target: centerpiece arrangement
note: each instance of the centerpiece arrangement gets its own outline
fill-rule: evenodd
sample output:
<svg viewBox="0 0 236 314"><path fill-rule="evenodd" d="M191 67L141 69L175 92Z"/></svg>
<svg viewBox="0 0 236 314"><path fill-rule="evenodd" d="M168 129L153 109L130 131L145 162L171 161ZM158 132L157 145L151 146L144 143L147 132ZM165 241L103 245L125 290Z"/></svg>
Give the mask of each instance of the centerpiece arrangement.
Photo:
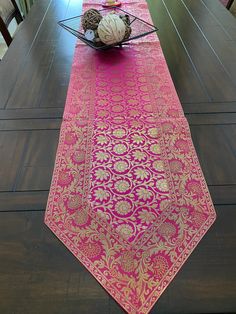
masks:
<svg viewBox="0 0 236 314"><path fill-rule="evenodd" d="M82 15L63 20L58 24L67 30L91 47L98 50L102 50L117 46L121 46L135 39L145 36L158 30L155 26L117 7L109 7L101 10L97 10L93 8L89 9Z"/></svg>
<svg viewBox="0 0 236 314"><path fill-rule="evenodd" d="M129 38L132 31L130 24L130 20L129 15L125 14L118 14L114 11L109 12L107 15L103 16L101 14L98 10L94 9L90 9L85 12L82 18L82 26L85 33L85 39L92 41L97 44L104 45L102 44L108 45L112 45L117 44Z"/></svg>

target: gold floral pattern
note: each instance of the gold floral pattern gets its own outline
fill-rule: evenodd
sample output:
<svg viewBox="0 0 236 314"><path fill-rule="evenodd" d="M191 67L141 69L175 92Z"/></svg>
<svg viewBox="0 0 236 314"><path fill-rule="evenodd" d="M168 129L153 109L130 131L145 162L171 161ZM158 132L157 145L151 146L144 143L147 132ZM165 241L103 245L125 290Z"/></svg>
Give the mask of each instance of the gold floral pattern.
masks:
<svg viewBox="0 0 236 314"><path fill-rule="evenodd" d="M163 225L162 223L158 229L158 233L163 236L167 237L171 237L175 235L176 231L176 228L172 223L168 222L164 222Z"/></svg>
<svg viewBox="0 0 236 314"><path fill-rule="evenodd" d="M144 140L143 136L139 135L140 134L136 134L132 136L132 141L137 144L139 144L143 142Z"/></svg>
<svg viewBox="0 0 236 314"><path fill-rule="evenodd" d="M200 182L199 182L195 180L192 180L188 182L186 186L187 189L194 194L198 196L199 196L202 194L202 190L201 187Z"/></svg>
<svg viewBox="0 0 236 314"><path fill-rule="evenodd" d="M105 190L101 188L97 188L99 189L95 190L95 197L96 199L101 201L106 200L109 196L108 192Z"/></svg>
<svg viewBox="0 0 236 314"><path fill-rule="evenodd" d="M170 163L170 168L173 173L177 173L181 171L183 167L182 162L178 160L171 160Z"/></svg>
<svg viewBox="0 0 236 314"><path fill-rule="evenodd" d="M75 152L72 156L72 160L76 163L82 163L85 159L85 152L83 151L77 151L79 152Z"/></svg>
<svg viewBox="0 0 236 314"><path fill-rule="evenodd" d="M138 110L131 110L130 109L129 114L131 117L136 117L140 115L138 114L140 114ZM129 100L129 104L134 104L138 102L135 100Z"/></svg>
<svg viewBox="0 0 236 314"><path fill-rule="evenodd" d="M95 171L95 175L96 179L101 180L102 180L102 181L107 179L109 177L109 173L103 169L98 169Z"/></svg>
<svg viewBox="0 0 236 314"><path fill-rule="evenodd" d="M176 147L180 150L187 153L189 150L188 144L186 140L182 139L178 139L175 144Z"/></svg>
<svg viewBox="0 0 236 314"><path fill-rule="evenodd" d="M73 195L75 196L71 196L68 201L68 208L72 209L76 209L80 207L82 204L82 200L80 196L78 195Z"/></svg>
<svg viewBox="0 0 236 314"><path fill-rule="evenodd" d="M138 187L137 194L139 198L140 199L144 200L144 201L150 198L152 195L151 191L145 188L141 187L139 189Z"/></svg>
<svg viewBox="0 0 236 314"><path fill-rule="evenodd" d="M168 268L168 263L165 257L161 256L156 256L158 257L154 258L153 264L153 268L154 274L158 279L161 279L166 272Z"/></svg>
<svg viewBox="0 0 236 314"><path fill-rule="evenodd" d="M70 175L68 174L70 173L62 172L61 172L59 176L58 181L61 183L59 184L66 185L67 185L71 183L72 179Z"/></svg>
<svg viewBox="0 0 236 314"><path fill-rule="evenodd" d="M200 175L196 176L196 163L188 163L192 168L183 167L182 172L168 173L168 169L159 156L148 157L152 140L144 141L145 148L128 150L124 153L133 157L134 168L130 167L127 175L113 175L114 189L117 182L124 181L121 186L131 182L133 187L134 182L127 180L128 174L132 174L133 181L135 177L135 169L146 167L150 173L155 161L160 173L157 177L153 172L150 178L155 177L155 182L149 180L148 184L127 189L124 199L116 198L110 181L98 187L99 178L94 179L98 169L105 171L112 171L116 162L121 160L120 156L112 157L113 146L117 145L116 140L107 144L106 151L98 150L96 146L92 152L93 160L86 163L92 180L87 182L85 178L86 170L85 165L67 165L64 161L68 153L66 145L63 149L63 154L57 162L62 170L55 174L58 186L52 193L62 196L65 192L67 202L63 203L69 208L65 220L58 219L58 211L62 208L57 206L57 197L51 194L46 216L47 223L58 235L64 243L74 243L72 239L76 235L77 256L88 265L93 274L98 278L94 271L94 259L99 261L96 271L104 276L106 282L112 282L121 284L117 295L121 295L120 304L132 304L123 296L127 294L133 301L133 296L128 291L133 291L138 296L135 302L140 302L141 298L146 298L151 291L156 291L168 274L170 268L181 260L183 255L174 253L177 247L181 245L181 252L188 255L192 250L190 241L207 222L207 229L213 221L215 216L212 208L204 206L208 196L199 189ZM79 199L73 199L78 190L88 189L88 195L90 202L92 199L92 209L79 209L71 221L70 216L69 198L72 199L72 209L77 207ZM174 151L172 137L178 137L178 132L184 128L184 120L179 123L175 122L176 133L165 136L166 145L159 150L165 154L166 159L176 160L175 153L179 159L180 153ZM205 213L197 213L193 207L189 208L188 203L193 201L198 194L198 205L205 209ZM73 182L72 176L80 178L75 190L72 185L66 186L64 180L60 181L62 176L67 178L66 182ZM121 258L122 250L130 248L127 243L136 250L138 255L125 255ZM183 190L173 189L172 192L177 199L172 199L169 193L171 181L175 182L175 187L184 186ZM126 128L126 133L123 146L129 147L127 139L134 132L130 126ZM154 189L158 186L162 190L157 198L159 205L150 209L158 192ZM79 141L82 146L86 139L87 126L80 131L83 142ZM149 207L137 210L135 201L130 201L138 199L138 204L150 204ZM183 153L182 164L188 158L192 160L193 149L190 156ZM138 305L136 310L143 314L148 311L137 310L143 304L148 304L144 301ZM171 222L162 216L162 210L164 214L169 211L168 218L174 220ZM68 238L63 239L62 234L68 234ZM137 291L138 287L142 287L142 293ZM96 129L92 133L96 138ZM143 136L149 136L147 130ZM108 132L113 135L113 128ZM149 289L150 285L157 288ZM135 157L142 158L141 162ZM180 201L181 207L177 208ZM116 220L115 215L120 215ZM61 176L61 172L67 175ZM169 191L165 192L168 186ZM113 193L111 198L109 193ZM146 235L149 240L145 240Z"/></svg>
<svg viewBox="0 0 236 314"><path fill-rule="evenodd" d="M147 155L143 152L139 150L137 150L133 152L133 155L134 159L138 160L139 161L145 160L146 156Z"/></svg>
<svg viewBox="0 0 236 314"><path fill-rule="evenodd" d="M116 105L112 107L112 111L115 112L122 112L123 110L123 106L119 105Z"/></svg>
<svg viewBox="0 0 236 314"><path fill-rule="evenodd" d="M95 154L97 159L100 161L106 161L109 157L110 156L106 153L102 151L98 151L100 152L96 152L96 154Z"/></svg>
<svg viewBox="0 0 236 314"><path fill-rule="evenodd" d="M104 117L108 116L108 112L105 110L101 110L96 114L100 117Z"/></svg>
<svg viewBox="0 0 236 314"><path fill-rule="evenodd" d="M150 128L148 131L148 135L153 138L157 138L159 134L158 133L158 129L156 128Z"/></svg>
<svg viewBox="0 0 236 314"><path fill-rule="evenodd" d="M115 204L115 209L118 214L121 215L125 215L129 213L130 213L131 209L131 206L129 202L127 201L118 201L116 205Z"/></svg>
<svg viewBox="0 0 236 314"><path fill-rule="evenodd" d="M117 138L121 138L124 137L126 133L124 129L115 129L113 132L113 136Z"/></svg>
<svg viewBox="0 0 236 314"><path fill-rule="evenodd" d="M197 229L198 228L202 226L206 218L206 216L202 213L198 212L194 212L192 215L192 218L191 216L194 225Z"/></svg>
<svg viewBox="0 0 236 314"><path fill-rule="evenodd" d="M129 191L130 186L129 182L128 182L124 180L120 180L115 183L115 188L118 192L122 193L127 191L128 189Z"/></svg>
<svg viewBox="0 0 236 314"><path fill-rule="evenodd" d="M104 135L99 135L97 138L97 142L100 144L104 144L108 143L108 141L107 137L103 136Z"/></svg>
<svg viewBox="0 0 236 314"><path fill-rule="evenodd" d="M127 251L126 251L122 253L120 259L120 263L122 270L129 273L135 270L137 262L135 261L134 257L134 253Z"/></svg>
<svg viewBox="0 0 236 314"><path fill-rule="evenodd" d="M83 225L87 223L88 219L88 212L85 210L81 210L77 211L74 217L74 220L77 225Z"/></svg>
<svg viewBox="0 0 236 314"><path fill-rule="evenodd" d="M158 144L154 144L152 145L151 145L150 149L152 153L156 154L160 154L161 153L160 146Z"/></svg>
<svg viewBox="0 0 236 314"><path fill-rule="evenodd" d="M114 168L116 171L121 173L127 170L129 166L129 164L125 161L118 161L114 164Z"/></svg>
<svg viewBox="0 0 236 314"><path fill-rule="evenodd" d="M126 146L123 144L118 144L114 146L114 152L117 154L122 154L126 152L127 150Z"/></svg>
<svg viewBox="0 0 236 314"><path fill-rule="evenodd" d="M84 243L80 248L83 253L89 258L95 258L99 256L100 256L102 250L100 245L97 243Z"/></svg>
<svg viewBox="0 0 236 314"><path fill-rule="evenodd" d="M131 226L126 224L121 224L123 225L120 225L116 228L118 233L120 233L122 236L123 237L126 239L127 239L132 236L133 232L133 230Z"/></svg>
<svg viewBox="0 0 236 314"><path fill-rule="evenodd" d="M98 125L98 129L102 130L106 128L107 126L107 124L105 122L101 121L102 122L98 122L97 127Z"/></svg>
<svg viewBox="0 0 236 314"><path fill-rule="evenodd" d="M163 192L167 192L169 191L169 187L166 179L159 179L161 180L157 180L156 184L157 188Z"/></svg>
<svg viewBox="0 0 236 314"><path fill-rule="evenodd" d="M72 145L76 143L76 138L73 133L72 135L69 131L65 136L65 141L68 145Z"/></svg>
<svg viewBox="0 0 236 314"><path fill-rule="evenodd" d="M164 165L163 161L159 160L155 160L152 164L153 168L157 171L164 171Z"/></svg>
<svg viewBox="0 0 236 314"><path fill-rule="evenodd" d="M142 210L139 214L138 218L140 219L142 223L146 224L150 224L150 223L154 222L154 221L156 218L156 216L151 212L147 210Z"/></svg>
<svg viewBox="0 0 236 314"><path fill-rule="evenodd" d="M164 211L165 210L170 206L170 200L168 199L164 199L166 200L162 200L160 203L160 209Z"/></svg>

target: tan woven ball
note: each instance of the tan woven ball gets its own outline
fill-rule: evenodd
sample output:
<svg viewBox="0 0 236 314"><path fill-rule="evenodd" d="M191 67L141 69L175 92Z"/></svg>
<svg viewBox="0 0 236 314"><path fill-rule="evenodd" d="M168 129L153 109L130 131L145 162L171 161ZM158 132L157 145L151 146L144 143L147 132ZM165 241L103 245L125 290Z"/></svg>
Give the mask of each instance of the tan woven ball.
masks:
<svg viewBox="0 0 236 314"><path fill-rule="evenodd" d="M82 19L81 23L84 30L85 31L89 29L93 30L97 29L98 25L102 18L102 16L98 10L94 9L90 9L86 11L83 16Z"/></svg>

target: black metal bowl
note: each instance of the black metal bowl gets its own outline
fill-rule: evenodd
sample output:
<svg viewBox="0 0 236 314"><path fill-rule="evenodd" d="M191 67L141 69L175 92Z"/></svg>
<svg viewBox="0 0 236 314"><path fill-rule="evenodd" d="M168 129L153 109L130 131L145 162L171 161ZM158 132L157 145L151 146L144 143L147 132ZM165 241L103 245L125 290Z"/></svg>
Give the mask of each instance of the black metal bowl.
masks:
<svg viewBox="0 0 236 314"><path fill-rule="evenodd" d="M157 27L131 14L126 11L121 9L117 7L110 7L105 9L97 10L102 14L100 15L105 15L109 11L114 11L118 14L124 14L129 16L130 24L132 30L131 34L129 38L118 43L111 45L107 45L100 42L99 44L89 40L86 38L80 27L80 22L83 15L77 16L63 20L59 21L58 24L65 29L77 37L82 41L91 47L97 50L101 50L108 49L115 46L121 46L128 43L133 40L143 37L159 30Z"/></svg>

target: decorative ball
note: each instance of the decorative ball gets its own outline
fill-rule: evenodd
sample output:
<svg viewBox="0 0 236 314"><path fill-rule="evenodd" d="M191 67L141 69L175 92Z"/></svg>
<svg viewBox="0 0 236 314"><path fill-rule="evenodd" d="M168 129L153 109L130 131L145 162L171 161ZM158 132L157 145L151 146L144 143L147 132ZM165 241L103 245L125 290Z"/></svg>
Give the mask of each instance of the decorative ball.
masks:
<svg viewBox="0 0 236 314"><path fill-rule="evenodd" d="M125 23L126 25L126 30L124 38L124 40L126 40L130 37L132 30L132 29L129 25Z"/></svg>
<svg viewBox="0 0 236 314"><path fill-rule="evenodd" d="M109 45L115 44L120 42L124 39L126 32L126 26L122 19L117 15L115 14L109 14L105 16L104 16L100 22L98 26L98 33L99 37L104 44Z"/></svg>
<svg viewBox="0 0 236 314"><path fill-rule="evenodd" d="M129 15L125 14L122 14L118 16L122 19L126 26L126 30L124 38L124 40L126 40L130 37L132 30L131 26L130 25L130 19Z"/></svg>
<svg viewBox="0 0 236 314"><path fill-rule="evenodd" d="M120 14L119 16L126 24L130 25L130 19L129 15L125 14Z"/></svg>
<svg viewBox="0 0 236 314"><path fill-rule="evenodd" d="M97 29L99 23L102 19L102 16L98 10L94 9L88 9L84 14L81 21L84 31L90 30L94 30Z"/></svg>

